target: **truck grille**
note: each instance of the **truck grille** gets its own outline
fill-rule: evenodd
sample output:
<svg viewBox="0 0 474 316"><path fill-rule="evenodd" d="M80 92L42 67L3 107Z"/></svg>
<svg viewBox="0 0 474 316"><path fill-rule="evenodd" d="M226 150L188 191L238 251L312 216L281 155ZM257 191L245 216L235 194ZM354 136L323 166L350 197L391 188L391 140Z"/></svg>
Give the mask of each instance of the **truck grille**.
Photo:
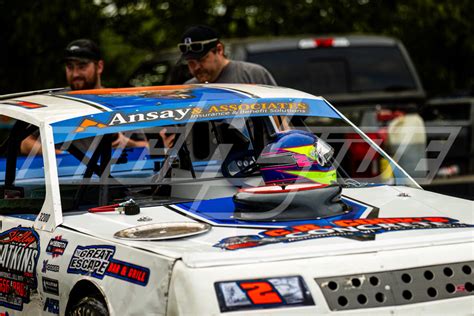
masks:
<svg viewBox="0 0 474 316"><path fill-rule="evenodd" d="M460 297L474 294L473 286L474 282L474 261L454 263L391 271L321 278L314 279L320 287L331 310L345 310L403 305L424 302Z"/></svg>

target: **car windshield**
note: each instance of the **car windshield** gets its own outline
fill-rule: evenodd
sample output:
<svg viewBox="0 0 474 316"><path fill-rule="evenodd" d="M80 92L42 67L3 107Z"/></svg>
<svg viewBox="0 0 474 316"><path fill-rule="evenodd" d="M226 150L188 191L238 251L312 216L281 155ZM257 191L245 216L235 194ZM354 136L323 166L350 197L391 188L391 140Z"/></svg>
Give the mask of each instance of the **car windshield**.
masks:
<svg viewBox="0 0 474 316"><path fill-rule="evenodd" d="M137 128L131 126L126 129L84 138L63 141L56 144L59 181L63 203L63 210L111 204L132 199L137 202L147 205L170 204L184 201L213 199L233 196L239 188L257 187L267 184L293 183L320 183L352 188L380 185L416 185L386 155L372 145L348 123L341 119L309 115L311 116L256 116L238 117ZM281 145L278 135L289 135ZM299 143L304 136L310 143ZM279 155L274 156L276 146Z"/></svg>

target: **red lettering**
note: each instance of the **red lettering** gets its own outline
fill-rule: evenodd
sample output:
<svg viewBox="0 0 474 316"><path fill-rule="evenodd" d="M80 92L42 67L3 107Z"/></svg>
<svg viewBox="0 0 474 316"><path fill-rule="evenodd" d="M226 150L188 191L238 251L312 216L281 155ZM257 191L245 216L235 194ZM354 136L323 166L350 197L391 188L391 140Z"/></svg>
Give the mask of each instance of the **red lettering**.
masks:
<svg viewBox="0 0 474 316"><path fill-rule="evenodd" d="M284 236L289 234L293 232L288 230L282 229L273 229L275 230L270 230L263 232L263 234L268 236L273 237Z"/></svg>
<svg viewBox="0 0 474 316"><path fill-rule="evenodd" d="M137 279L137 280L141 282L145 282L146 273L144 271L140 271L138 276Z"/></svg>
<svg viewBox="0 0 474 316"><path fill-rule="evenodd" d="M112 262L110 262L109 267L108 265L107 271L115 274L118 274L120 269L120 265Z"/></svg>
<svg viewBox="0 0 474 316"><path fill-rule="evenodd" d="M333 222L336 226L345 227L356 226L358 225L355 221L351 220L335 220L337 221L333 221Z"/></svg>
<svg viewBox="0 0 474 316"><path fill-rule="evenodd" d="M306 224L302 225L297 225L292 227L294 230L304 232L317 229L321 229L321 227L317 225L311 224Z"/></svg>
<svg viewBox="0 0 474 316"><path fill-rule="evenodd" d="M10 291L10 281L2 278L1 280L0 278L0 293L9 293Z"/></svg>
<svg viewBox="0 0 474 316"><path fill-rule="evenodd" d="M142 282L146 281L145 280L146 274L144 271L138 270L139 269L130 268L128 275L129 278Z"/></svg>
<svg viewBox="0 0 474 316"><path fill-rule="evenodd" d="M441 217L424 217L423 219L427 221L434 222L440 222L444 223L449 222L449 219Z"/></svg>
<svg viewBox="0 0 474 316"><path fill-rule="evenodd" d="M127 274L127 266L122 266L120 273L121 276L126 276Z"/></svg>
<svg viewBox="0 0 474 316"><path fill-rule="evenodd" d="M128 277L134 279L136 279L136 273L137 273L136 269L132 268L131 267L128 273Z"/></svg>
<svg viewBox="0 0 474 316"><path fill-rule="evenodd" d="M256 242L244 242L246 243L238 244L233 244L226 247L227 249L232 250L244 248L248 248L258 246L258 243Z"/></svg>
<svg viewBox="0 0 474 316"><path fill-rule="evenodd" d="M24 231L16 230L9 233L9 239L6 239L0 240L0 243L9 243L14 242L18 243L25 244L24 247L28 247L32 243L36 242L36 238L35 237L31 231Z"/></svg>
<svg viewBox="0 0 474 316"><path fill-rule="evenodd" d="M12 286L16 293L20 296L24 298L28 297L27 296L26 290L25 288L25 284L20 282L12 281Z"/></svg>
<svg viewBox="0 0 474 316"><path fill-rule="evenodd" d="M379 218L367 219L345 220L337 220L333 222L336 226L346 227L362 225L368 225L387 224L406 223L410 223L422 221L443 222L449 222L449 220L445 218L437 217L430 217L422 218L408 217L406 218Z"/></svg>

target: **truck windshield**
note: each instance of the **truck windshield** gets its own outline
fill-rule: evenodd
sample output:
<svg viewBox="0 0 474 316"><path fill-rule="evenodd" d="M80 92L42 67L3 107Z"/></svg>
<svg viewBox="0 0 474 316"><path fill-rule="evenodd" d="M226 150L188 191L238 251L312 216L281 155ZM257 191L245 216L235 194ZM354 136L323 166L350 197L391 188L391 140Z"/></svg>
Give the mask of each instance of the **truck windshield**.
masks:
<svg viewBox="0 0 474 316"><path fill-rule="evenodd" d="M290 50L272 51L247 54L249 61L263 65L272 73L279 85L293 88L317 95L345 94L352 93L383 92L391 92L411 90L416 90L416 84L410 71L400 51L396 46L388 47L359 47L325 48Z"/></svg>

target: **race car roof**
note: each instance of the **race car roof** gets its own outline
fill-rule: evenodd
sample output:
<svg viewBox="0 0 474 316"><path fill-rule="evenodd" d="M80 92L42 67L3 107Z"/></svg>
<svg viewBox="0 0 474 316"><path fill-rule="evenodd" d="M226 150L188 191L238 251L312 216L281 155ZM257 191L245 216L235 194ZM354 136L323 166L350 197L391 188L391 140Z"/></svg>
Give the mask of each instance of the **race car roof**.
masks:
<svg viewBox="0 0 474 316"><path fill-rule="evenodd" d="M323 99L306 93L291 89L271 86L244 84L205 84L203 85L188 85L102 89L75 91L67 91L20 97L1 101L0 104L9 106L11 111L20 112L25 120L37 125L46 123L52 125L55 133L55 142L94 136L100 134L110 133L134 129L204 120L219 119L242 116L295 115L310 115L339 118L339 114Z"/></svg>

